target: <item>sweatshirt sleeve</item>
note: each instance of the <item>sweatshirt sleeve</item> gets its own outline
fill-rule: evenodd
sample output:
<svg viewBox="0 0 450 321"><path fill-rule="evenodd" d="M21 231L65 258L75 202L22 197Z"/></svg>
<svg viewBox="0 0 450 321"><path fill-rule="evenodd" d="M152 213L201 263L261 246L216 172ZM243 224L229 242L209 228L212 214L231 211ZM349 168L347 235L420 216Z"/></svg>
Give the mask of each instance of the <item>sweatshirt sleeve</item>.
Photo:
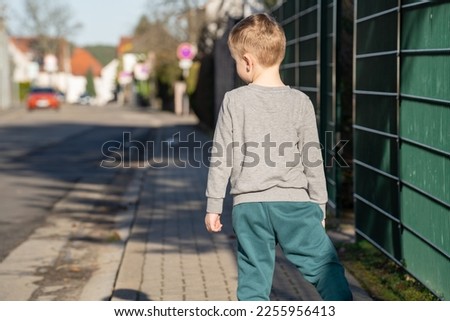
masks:
<svg viewBox="0 0 450 321"><path fill-rule="evenodd" d="M320 207L324 214L324 219L326 215L325 209L328 198L324 169L324 165L321 151L321 147L318 136L317 122L313 106L310 100L308 99L304 109L302 124L300 128L302 161L304 167L304 171L308 184L308 191L311 201L317 203Z"/></svg>
<svg viewBox="0 0 450 321"><path fill-rule="evenodd" d="M213 143L210 160L207 185L206 193L207 201L207 206L206 211L209 213L214 213L221 214L223 209L223 201L225 196L226 190L231 172L233 159L232 150L229 146L232 146L232 120L229 108L229 98L226 93L219 113L214 135Z"/></svg>

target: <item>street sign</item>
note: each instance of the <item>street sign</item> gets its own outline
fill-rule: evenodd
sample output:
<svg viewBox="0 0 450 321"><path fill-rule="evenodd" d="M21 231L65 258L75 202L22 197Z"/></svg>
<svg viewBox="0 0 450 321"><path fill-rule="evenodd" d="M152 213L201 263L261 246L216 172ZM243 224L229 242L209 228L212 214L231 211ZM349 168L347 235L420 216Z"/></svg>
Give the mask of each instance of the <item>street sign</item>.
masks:
<svg viewBox="0 0 450 321"><path fill-rule="evenodd" d="M181 43L177 48L177 55L178 59L183 60L192 60L195 56L197 51L195 46L189 43Z"/></svg>
<svg viewBox="0 0 450 321"><path fill-rule="evenodd" d="M136 63L135 67L134 68L134 75L137 80L142 81L148 80L150 75L150 69L147 63Z"/></svg>
<svg viewBox="0 0 450 321"><path fill-rule="evenodd" d="M193 64L192 60L186 59L181 59L179 62L179 67L184 70L185 69L189 69L192 65Z"/></svg>

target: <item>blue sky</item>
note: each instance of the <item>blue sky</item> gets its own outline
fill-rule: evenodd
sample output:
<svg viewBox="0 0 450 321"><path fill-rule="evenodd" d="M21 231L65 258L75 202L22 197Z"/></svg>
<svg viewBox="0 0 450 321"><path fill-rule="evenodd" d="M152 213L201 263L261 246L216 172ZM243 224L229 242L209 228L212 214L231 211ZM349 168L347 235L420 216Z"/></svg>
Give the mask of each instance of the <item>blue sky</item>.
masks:
<svg viewBox="0 0 450 321"><path fill-rule="evenodd" d="M98 44L117 45L121 36L125 36L131 34L141 15L148 12L148 0L52 0L61 3L66 3L73 10L73 21L79 22L84 26L70 40L80 46ZM21 31L17 19L13 19L15 12L20 14L23 10L23 0L2 0L11 9L8 22L11 29L16 36Z"/></svg>

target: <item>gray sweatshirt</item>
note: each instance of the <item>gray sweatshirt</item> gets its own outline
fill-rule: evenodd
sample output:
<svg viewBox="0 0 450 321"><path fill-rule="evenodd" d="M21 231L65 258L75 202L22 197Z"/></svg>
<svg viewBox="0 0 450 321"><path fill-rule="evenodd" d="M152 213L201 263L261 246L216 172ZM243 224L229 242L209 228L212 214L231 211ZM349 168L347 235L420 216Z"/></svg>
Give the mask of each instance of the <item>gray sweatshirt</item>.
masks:
<svg viewBox="0 0 450 321"><path fill-rule="evenodd" d="M230 192L233 197L233 205L248 202L296 201L294 202L311 201L320 205L325 214L325 205L327 201L327 194L322 157L318 137L317 127L314 109L310 100L304 93L288 86L278 87L265 87L252 84L226 92L218 117L211 154L206 195L208 213L222 213L223 201L229 180L231 185Z"/></svg>

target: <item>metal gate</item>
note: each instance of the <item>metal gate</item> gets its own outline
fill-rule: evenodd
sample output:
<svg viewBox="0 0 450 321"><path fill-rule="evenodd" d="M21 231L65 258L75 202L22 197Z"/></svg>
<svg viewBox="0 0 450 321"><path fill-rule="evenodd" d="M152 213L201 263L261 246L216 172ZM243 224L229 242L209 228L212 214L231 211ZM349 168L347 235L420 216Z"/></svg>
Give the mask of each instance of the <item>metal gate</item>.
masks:
<svg viewBox="0 0 450 321"><path fill-rule="evenodd" d="M316 113L318 120L320 139L324 149L325 172L329 197L328 209L338 217L340 208L339 187L340 169L335 157L335 147L340 138L338 125L339 119L336 85L337 71L336 57L338 38L337 28L338 24L339 1L335 0L286 0L273 10L272 14L283 27L287 38L286 55L281 68L281 74L285 83L302 91L308 95L316 109Z"/></svg>
<svg viewBox="0 0 450 321"><path fill-rule="evenodd" d="M441 1L388 0L382 1L361 1L355 1L354 70L354 198L357 234L370 241L393 260L402 266L442 299L449 300L450 294L450 93L450 3Z"/></svg>

